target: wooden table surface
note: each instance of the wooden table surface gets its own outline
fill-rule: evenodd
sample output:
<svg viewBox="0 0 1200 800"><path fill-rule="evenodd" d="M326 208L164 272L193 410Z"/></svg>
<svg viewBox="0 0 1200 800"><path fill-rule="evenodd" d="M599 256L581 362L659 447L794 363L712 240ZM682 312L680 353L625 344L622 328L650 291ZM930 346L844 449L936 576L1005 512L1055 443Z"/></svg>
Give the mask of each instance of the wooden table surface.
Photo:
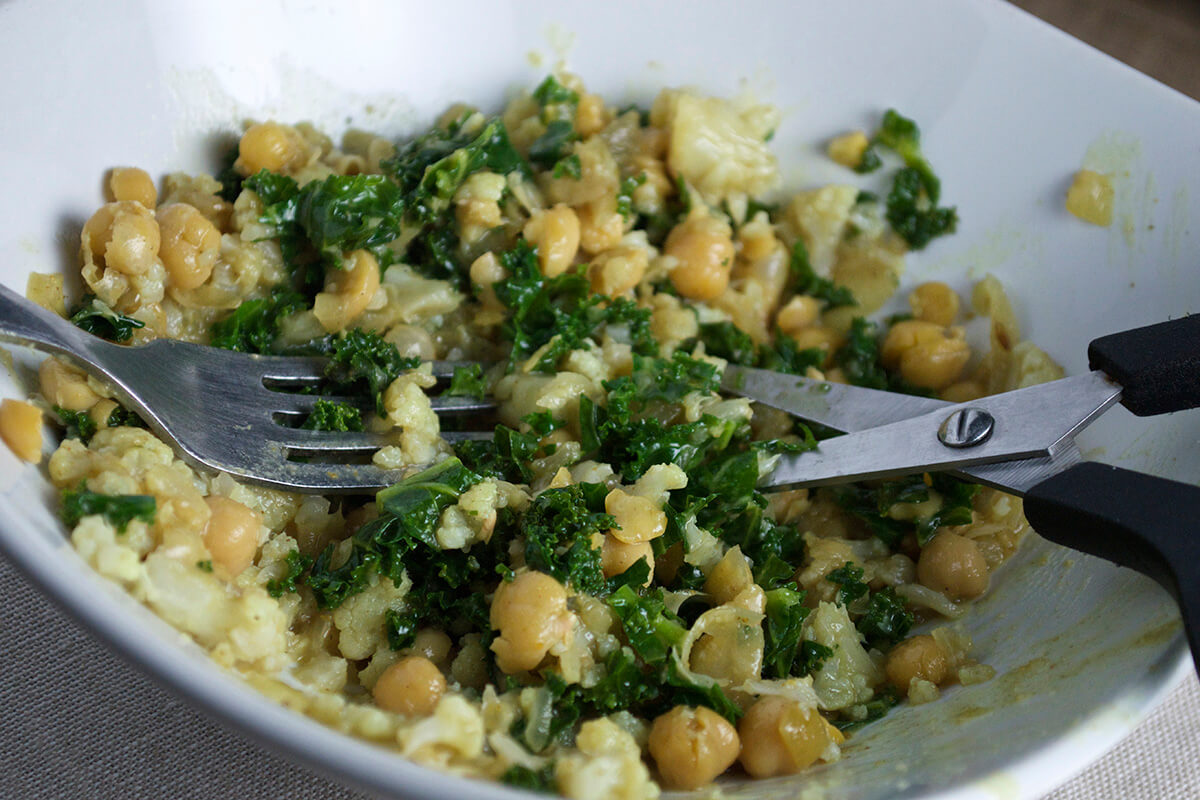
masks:
<svg viewBox="0 0 1200 800"><path fill-rule="evenodd" d="M1200 0L1011 0L1019 7L1175 89L1196 99L1200 99Z"/></svg>

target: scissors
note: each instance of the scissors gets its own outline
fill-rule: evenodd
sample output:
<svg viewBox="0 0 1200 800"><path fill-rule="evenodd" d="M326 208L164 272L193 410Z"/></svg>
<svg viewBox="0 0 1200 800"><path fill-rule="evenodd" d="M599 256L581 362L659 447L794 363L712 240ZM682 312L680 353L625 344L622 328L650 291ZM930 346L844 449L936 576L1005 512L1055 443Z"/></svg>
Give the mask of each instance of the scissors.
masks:
<svg viewBox="0 0 1200 800"><path fill-rule="evenodd" d="M1200 487L1083 459L1074 436L1117 402L1141 417L1200 407L1200 315L1193 315L1100 338L1089 344L1089 373L957 404L934 399L825 382L757 369L729 366L724 373L722 389L845 434L820 441L817 451L784 455L759 486L776 489L811 487L940 471L1024 497L1025 517L1043 538L1141 572L1164 586L1179 604L1194 662L1200 665Z"/></svg>

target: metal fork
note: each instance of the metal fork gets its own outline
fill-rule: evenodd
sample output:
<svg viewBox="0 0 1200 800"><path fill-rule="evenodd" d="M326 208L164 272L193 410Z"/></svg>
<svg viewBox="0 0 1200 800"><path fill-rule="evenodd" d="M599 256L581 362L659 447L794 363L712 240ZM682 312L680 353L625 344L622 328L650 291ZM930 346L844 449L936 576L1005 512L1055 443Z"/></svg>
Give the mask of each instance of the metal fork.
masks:
<svg viewBox="0 0 1200 800"><path fill-rule="evenodd" d="M374 451L396 440L380 434L305 430L298 427L320 398L363 406L364 399L296 393L321 382L326 362L324 358L251 355L162 338L140 346L117 345L88 333L0 285L0 340L66 356L110 387L117 398L134 411L187 462L203 469L225 472L243 480L288 491L329 494L370 492L401 480L403 473L364 463ZM432 397L431 402L439 416L481 414L495 408L495 401L460 397ZM433 362L434 376L448 379L462 362ZM447 432L442 435L449 440L491 437L489 432Z"/></svg>

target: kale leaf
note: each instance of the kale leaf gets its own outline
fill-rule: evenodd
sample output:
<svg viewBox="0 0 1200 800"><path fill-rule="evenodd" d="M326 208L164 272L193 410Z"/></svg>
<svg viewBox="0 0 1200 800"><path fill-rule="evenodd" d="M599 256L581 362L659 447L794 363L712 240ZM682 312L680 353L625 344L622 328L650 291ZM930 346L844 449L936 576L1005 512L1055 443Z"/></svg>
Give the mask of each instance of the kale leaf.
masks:
<svg viewBox="0 0 1200 800"><path fill-rule="evenodd" d="M210 327L210 346L246 353L270 354L277 352L275 346L281 321L288 316L307 307L306 297L287 287L278 287L267 297L243 301L234 311Z"/></svg>
<svg viewBox="0 0 1200 800"><path fill-rule="evenodd" d="M153 496L145 495L111 495L95 493L88 490L82 483L79 488L74 490L63 490L61 497L61 518L68 528L73 528L83 517L91 515L101 515L116 528L118 533L124 533L132 520L137 519L149 525L154 523L157 502Z"/></svg>
<svg viewBox="0 0 1200 800"><path fill-rule="evenodd" d="M791 675L801 641L802 626L810 611L804 604L805 592L782 586L766 591L766 618L764 626L765 644L763 667L763 677L785 678Z"/></svg>
<svg viewBox="0 0 1200 800"><path fill-rule="evenodd" d="M65 429L64 437L78 439L86 445L97 431L98 427L88 411L71 411L54 405L52 409Z"/></svg>
<svg viewBox="0 0 1200 800"><path fill-rule="evenodd" d="M337 393L350 395L363 394L373 399L380 417L387 416L383 402L383 394L389 385L404 372L416 368L421 363L419 358L406 358L401 356L395 345L387 341L377 332L353 329L334 339L332 343L332 353L324 374L329 383L329 389Z"/></svg>
<svg viewBox="0 0 1200 800"><path fill-rule="evenodd" d="M449 387L444 394L450 396L468 397L483 400L488 394L488 380L483 376L482 366L476 362L468 365L455 367Z"/></svg>
<svg viewBox="0 0 1200 800"><path fill-rule="evenodd" d="M319 398L315 403L312 411L301 426L302 429L325 431L350 431L359 432L364 430L362 414L358 408L342 403Z"/></svg>
<svg viewBox="0 0 1200 800"><path fill-rule="evenodd" d="M525 561L530 568L546 573L579 591L594 595L603 595L606 585L600 562L600 550L592 545L593 537L617 526L615 518L605 512L604 500L609 490L604 484L579 483L566 487L545 490L537 496L521 519L520 529L525 538Z"/></svg>
<svg viewBox="0 0 1200 800"><path fill-rule="evenodd" d="M839 585L837 596L837 602L844 606L850 606L853 602L866 595L868 591L868 586L862 579L864 575L863 568L847 561L843 566L828 573L824 579Z"/></svg>
<svg viewBox="0 0 1200 800"><path fill-rule="evenodd" d="M297 581L312 564L312 559L300 553L299 549L293 549L287 553L285 559L286 571L280 578L268 580L266 588L271 597L278 598L284 594L297 592Z"/></svg>
<svg viewBox="0 0 1200 800"><path fill-rule="evenodd" d="M903 601L890 586L872 594L862 617L856 622L856 626L873 648L885 649L896 644L906 636L914 623L914 615L906 609Z"/></svg>
<svg viewBox="0 0 1200 800"><path fill-rule="evenodd" d="M806 246L802 239L797 239L792 248L789 261L790 284L795 293L811 296L821 301L824 310L846 306L855 306L859 304L848 287L835 285L832 280L817 276L811 264Z"/></svg>
<svg viewBox="0 0 1200 800"><path fill-rule="evenodd" d="M69 321L86 332L117 343L128 342L133 336L133 330L144 328L144 323L134 318L120 314L95 296L90 294L84 296L79 305L72 310Z"/></svg>

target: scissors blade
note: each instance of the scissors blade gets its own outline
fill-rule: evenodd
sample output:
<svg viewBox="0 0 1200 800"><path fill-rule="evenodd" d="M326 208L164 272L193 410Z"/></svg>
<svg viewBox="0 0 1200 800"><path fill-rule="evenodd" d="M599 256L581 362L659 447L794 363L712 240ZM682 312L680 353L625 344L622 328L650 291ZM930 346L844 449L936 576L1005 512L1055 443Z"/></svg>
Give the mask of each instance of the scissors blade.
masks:
<svg viewBox="0 0 1200 800"><path fill-rule="evenodd" d="M1094 372L947 407L920 416L822 441L816 451L782 456L771 475L761 484L766 488L790 488L896 477L920 472L954 470L1011 460L1052 458L1076 433L1119 399L1121 388L1101 372ZM944 425L966 410L991 420L990 433L972 446L949 446L938 433Z"/></svg>
<svg viewBox="0 0 1200 800"><path fill-rule="evenodd" d="M915 417L941 408L950 407L952 403L935 399L810 379L772 371L728 365L723 375L722 387L725 391L747 397L761 404L787 412L809 422L813 422L840 432L856 432Z"/></svg>

